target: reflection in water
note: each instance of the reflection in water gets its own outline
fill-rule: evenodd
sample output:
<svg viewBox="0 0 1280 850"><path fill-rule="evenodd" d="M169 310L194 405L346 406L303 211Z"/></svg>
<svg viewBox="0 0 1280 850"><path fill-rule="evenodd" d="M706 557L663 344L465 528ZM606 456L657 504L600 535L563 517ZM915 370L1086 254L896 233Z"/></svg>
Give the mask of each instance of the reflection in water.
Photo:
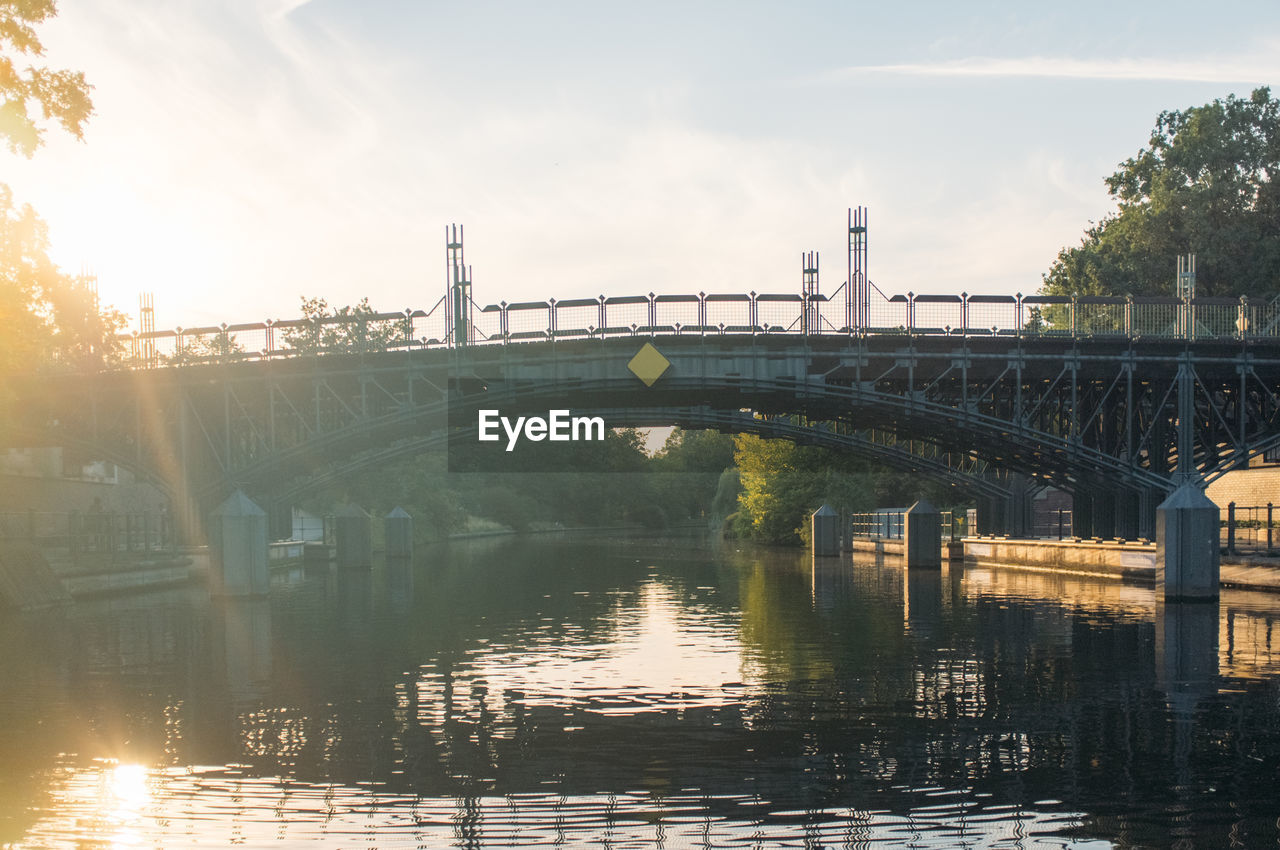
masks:
<svg viewBox="0 0 1280 850"><path fill-rule="evenodd" d="M904 568L905 577L904 608L904 618L908 631L920 637L932 637L940 623L942 615L942 573L939 569Z"/></svg>
<svg viewBox="0 0 1280 850"><path fill-rule="evenodd" d="M1150 589L1112 582L993 570L909 571L887 559L877 565L677 540L480 540L421 552L417 563L389 563L368 571L311 570L276 574L271 599L211 603L199 590L83 603L53 616L23 617L1 624L0 843L187 845L324 839L333 843L695 845L1040 846L1275 845L1280 807L1269 789L1280 765L1280 669L1270 643L1280 598L1225 594L1220 605L1157 606Z"/></svg>

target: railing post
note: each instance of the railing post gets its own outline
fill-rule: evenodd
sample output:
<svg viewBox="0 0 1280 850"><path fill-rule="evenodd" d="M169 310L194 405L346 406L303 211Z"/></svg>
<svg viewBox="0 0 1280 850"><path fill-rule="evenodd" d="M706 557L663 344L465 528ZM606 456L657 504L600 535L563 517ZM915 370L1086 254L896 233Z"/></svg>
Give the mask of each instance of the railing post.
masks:
<svg viewBox="0 0 1280 850"><path fill-rule="evenodd" d="M1227 552L1234 555L1236 550L1235 544L1236 524L1236 503L1233 501L1228 503L1227 536Z"/></svg>
<svg viewBox="0 0 1280 850"><path fill-rule="evenodd" d="M1272 530L1273 512L1273 505L1269 502L1267 505L1267 552L1270 553L1273 547L1273 534Z"/></svg>
<svg viewBox="0 0 1280 850"><path fill-rule="evenodd" d="M500 331L505 345L508 342L509 330L509 324L508 305L506 301L501 301L499 306L500 308L499 315Z"/></svg>
<svg viewBox="0 0 1280 850"><path fill-rule="evenodd" d="M598 326L601 330L601 337L604 338L604 329L608 327L607 320L607 315L606 298L602 293L598 299L599 303L598 312Z"/></svg>
<svg viewBox="0 0 1280 850"><path fill-rule="evenodd" d="M1060 507L1057 512L1057 536L1059 541L1063 540L1064 522L1064 510Z"/></svg>
<svg viewBox="0 0 1280 850"><path fill-rule="evenodd" d="M1237 335L1238 339L1242 340L1246 339L1249 324L1248 319L1248 297L1245 295L1241 295L1239 301L1237 324Z"/></svg>
<svg viewBox="0 0 1280 850"><path fill-rule="evenodd" d="M78 560L79 548L79 541L77 533L80 517L79 511L74 509L68 513L67 521L68 543L69 554L72 558L73 562Z"/></svg>
<svg viewBox="0 0 1280 850"><path fill-rule="evenodd" d="M706 297L705 292L698 292L698 323L700 327L700 333L705 335L705 329L707 325L706 314Z"/></svg>
<svg viewBox="0 0 1280 850"><path fill-rule="evenodd" d="M752 334L755 335L755 329L758 325L758 305L756 299L756 294L753 290L749 295L748 318L748 323L752 330Z"/></svg>
<svg viewBox="0 0 1280 850"><path fill-rule="evenodd" d="M907 332L908 336L913 335L915 324L915 310L914 293L909 291L907 294L908 303L907 312Z"/></svg>
<svg viewBox="0 0 1280 850"><path fill-rule="evenodd" d="M557 327L556 301L553 297L548 300L548 315L549 335L554 338Z"/></svg>
<svg viewBox="0 0 1280 850"><path fill-rule="evenodd" d="M1077 325L1077 296L1072 294L1069 307L1069 326L1070 336L1075 340Z"/></svg>
<svg viewBox="0 0 1280 850"><path fill-rule="evenodd" d="M1126 301L1124 309L1124 327L1126 339L1133 339L1133 327L1132 320L1134 299L1132 294L1126 295Z"/></svg>
<svg viewBox="0 0 1280 850"><path fill-rule="evenodd" d="M656 335L656 328L657 324L656 317L656 297L654 293L649 292L648 310L650 333L651 336Z"/></svg>
<svg viewBox="0 0 1280 850"><path fill-rule="evenodd" d="M962 292L961 296L962 302L962 307L961 320L962 324L961 331L962 338L967 338L969 325L969 305L967 292Z"/></svg>

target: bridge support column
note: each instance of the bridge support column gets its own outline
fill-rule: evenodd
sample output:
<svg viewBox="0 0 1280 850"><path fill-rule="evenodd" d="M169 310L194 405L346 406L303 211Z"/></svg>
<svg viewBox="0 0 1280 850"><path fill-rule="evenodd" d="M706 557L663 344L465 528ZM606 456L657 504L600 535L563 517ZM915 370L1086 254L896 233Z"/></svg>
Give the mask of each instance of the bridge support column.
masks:
<svg viewBox="0 0 1280 850"><path fill-rule="evenodd" d="M1164 495L1161 491L1151 488L1143 488L1138 495L1138 537L1153 541L1156 537L1156 527L1157 507L1162 502Z"/></svg>
<svg viewBox="0 0 1280 850"><path fill-rule="evenodd" d="M335 515L335 530L336 554L339 567L366 568L372 566L372 517L359 506L353 503L348 505Z"/></svg>
<svg viewBox="0 0 1280 850"><path fill-rule="evenodd" d="M1216 599L1219 594L1220 550L1220 512L1216 506L1188 476L1157 508L1156 529L1156 566L1157 592L1166 600Z"/></svg>
<svg viewBox="0 0 1280 850"><path fill-rule="evenodd" d="M1115 535L1130 541L1139 538L1139 507L1140 497L1138 493L1127 489L1118 492L1116 499Z"/></svg>
<svg viewBox="0 0 1280 850"><path fill-rule="evenodd" d="M1007 506L1004 499L980 497L976 501L976 534L1001 536L1008 534L1005 513Z"/></svg>
<svg viewBox="0 0 1280 850"><path fill-rule="evenodd" d="M1010 473L1008 487L1010 494L1005 500L1005 525L1004 532L1011 537L1022 538L1032 536L1032 527L1030 491L1030 482L1026 476L1018 473Z"/></svg>
<svg viewBox="0 0 1280 850"><path fill-rule="evenodd" d="M941 569L941 528L939 511L927 501L922 499L908 509L905 516L904 543L905 566L909 569L917 568Z"/></svg>
<svg viewBox="0 0 1280 850"><path fill-rule="evenodd" d="M413 553L413 517L400 507L395 507L384 519L386 554L388 558L411 558Z"/></svg>
<svg viewBox="0 0 1280 850"><path fill-rule="evenodd" d="M1108 490L1102 490L1095 493L1092 498L1092 537L1106 539L1115 538L1116 512L1116 495L1114 491Z"/></svg>
<svg viewBox="0 0 1280 850"><path fill-rule="evenodd" d="M811 536L814 555L822 557L838 555L840 551L839 526L839 516L832 508L824 504L811 515Z"/></svg>
<svg viewBox="0 0 1280 850"><path fill-rule="evenodd" d="M270 540L285 540L292 539L293 533L293 506L286 502L277 501L270 504L268 512L268 532Z"/></svg>
<svg viewBox="0 0 1280 850"><path fill-rule="evenodd" d="M265 595L269 590L267 530L267 517L265 512L241 491L237 490L212 513L210 524L211 591L214 596L242 596Z"/></svg>
<svg viewBox="0 0 1280 850"><path fill-rule="evenodd" d="M1091 494L1080 489L1076 489L1072 495L1072 533L1074 537L1084 538L1093 537L1093 519L1094 515L1093 504L1093 498Z"/></svg>

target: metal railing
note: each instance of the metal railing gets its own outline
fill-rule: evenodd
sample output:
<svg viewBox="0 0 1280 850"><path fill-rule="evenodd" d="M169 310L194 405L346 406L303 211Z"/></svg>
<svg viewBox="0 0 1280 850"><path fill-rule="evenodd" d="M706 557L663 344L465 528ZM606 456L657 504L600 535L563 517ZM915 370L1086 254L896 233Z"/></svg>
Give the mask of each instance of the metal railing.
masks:
<svg viewBox="0 0 1280 850"><path fill-rule="evenodd" d="M0 514L0 540L25 541L42 549L68 554L73 560L83 556L104 556L111 560L121 560L137 554L175 551L177 544L174 526L170 516L166 513L146 512L131 513L103 512L88 513L27 511Z"/></svg>
<svg viewBox="0 0 1280 850"><path fill-rule="evenodd" d="M1220 528L1220 544L1223 552L1227 554L1252 553L1273 554L1280 546L1280 514L1271 503L1261 506L1240 506L1231 501L1221 513Z"/></svg>
<svg viewBox="0 0 1280 850"><path fill-rule="evenodd" d="M1073 511L1069 509L1059 509L1035 514L1032 526L1032 536L1036 538L1064 540L1074 537Z"/></svg>
<svg viewBox="0 0 1280 850"><path fill-rule="evenodd" d="M856 539L899 540L904 538L906 508L891 508L867 512L854 513L850 515L850 527L852 536ZM955 511L945 510L940 512L940 524L942 539L956 541L968 535L967 518L965 511Z"/></svg>
<svg viewBox="0 0 1280 850"><path fill-rule="evenodd" d="M807 312L801 294L742 294L638 295L477 305L465 344L507 344L547 340L726 334L860 336L875 335L1043 338L1241 340L1280 338L1280 301L1253 298L1210 298L1008 295L884 295L873 287L868 302L855 311L866 323L852 328L848 322L849 306L843 298L810 295ZM419 310L235 324L119 335L125 366L135 368L453 346L447 317L439 305L428 312Z"/></svg>

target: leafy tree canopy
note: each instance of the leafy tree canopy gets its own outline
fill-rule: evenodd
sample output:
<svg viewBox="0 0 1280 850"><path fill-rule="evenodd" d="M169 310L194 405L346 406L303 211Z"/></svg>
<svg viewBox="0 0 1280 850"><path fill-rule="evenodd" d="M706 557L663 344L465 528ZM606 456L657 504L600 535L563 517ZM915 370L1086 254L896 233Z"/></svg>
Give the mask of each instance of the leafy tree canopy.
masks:
<svg viewBox="0 0 1280 850"><path fill-rule="evenodd" d="M65 274L48 258L48 228L29 205L15 206L10 189L0 183L0 327L6 328L0 347L0 374L27 371L43 364L90 371L112 362L118 354L115 337L126 318L114 309L100 310L91 280Z"/></svg>
<svg viewBox="0 0 1280 850"><path fill-rule="evenodd" d="M28 57L42 57L44 49L33 27L57 14L55 0L0 0L0 131L11 151L30 157L43 142L45 136L40 122L54 121L78 139L82 138L85 123L93 111L89 86L82 72L22 66Z"/></svg>
<svg viewBox="0 0 1280 850"><path fill-rule="evenodd" d="M65 274L49 259L47 227L29 205L17 206L8 187L0 183L0 326L5 329L0 348L0 375L51 364L78 369L97 369L116 357L115 334L124 323L123 315L113 310L100 310L92 280ZM81 72L48 70L27 64L29 58L43 56L43 47L33 27L57 14L54 0L0 0L0 135L12 152L30 157L44 141L42 122L55 122L77 138L82 138L84 125L93 110L88 86Z"/></svg>
<svg viewBox="0 0 1280 850"><path fill-rule="evenodd" d="M354 306L349 305L332 309L324 299L302 297L302 317L311 325L284 331L285 341L289 346L305 353L328 351L360 353L384 351L407 336L406 318L380 319L366 297ZM325 322L326 318L341 320Z"/></svg>
<svg viewBox="0 0 1280 850"><path fill-rule="evenodd" d="M1043 291L1049 294L1174 294L1175 257L1189 252L1197 255L1197 295L1258 295L1280 293L1280 143L1280 102L1263 86L1246 98L1229 97L1182 111L1165 111L1158 117L1147 147L1121 165L1106 181L1110 195L1118 201L1118 210L1087 230L1080 245L1063 249L1044 278Z"/></svg>

